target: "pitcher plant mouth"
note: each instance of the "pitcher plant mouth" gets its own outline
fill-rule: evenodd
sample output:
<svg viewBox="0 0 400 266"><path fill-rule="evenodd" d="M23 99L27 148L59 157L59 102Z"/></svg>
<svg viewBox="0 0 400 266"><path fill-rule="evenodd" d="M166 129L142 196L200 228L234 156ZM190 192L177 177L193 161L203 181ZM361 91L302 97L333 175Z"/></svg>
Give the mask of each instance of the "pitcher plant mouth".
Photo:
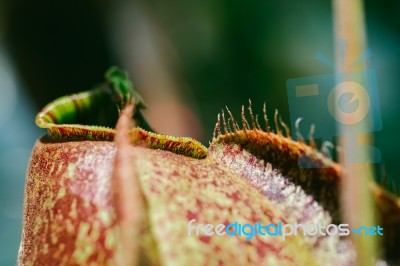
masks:
<svg viewBox="0 0 400 266"><path fill-rule="evenodd" d="M142 115L141 112L146 106L142 98L134 89L132 84L127 74L115 67L111 67L105 74L105 82L91 90L74 94L57 99L45 106L36 116L36 123L39 127L48 129L49 135L54 138L59 139L75 139L110 140L111 129L114 129L118 118L120 110L132 102L135 108L134 119L135 124L147 131L154 132Z"/></svg>
<svg viewBox="0 0 400 266"><path fill-rule="evenodd" d="M199 142L193 139L185 137L175 137L155 133L140 111L147 107L142 98L134 88L127 74L114 66L106 72L105 76L106 82L91 90L59 98L45 106L42 110L36 117L36 123L39 127L47 129L48 133L44 140L60 141L87 140L99 140L112 141L116 133L115 127L121 110L132 103L134 109L132 125L136 126L130 130L131 141L136 144L145 146L149 148L167 150L179 154L199 159L204 159L207 155L207 149Z"/></svg>

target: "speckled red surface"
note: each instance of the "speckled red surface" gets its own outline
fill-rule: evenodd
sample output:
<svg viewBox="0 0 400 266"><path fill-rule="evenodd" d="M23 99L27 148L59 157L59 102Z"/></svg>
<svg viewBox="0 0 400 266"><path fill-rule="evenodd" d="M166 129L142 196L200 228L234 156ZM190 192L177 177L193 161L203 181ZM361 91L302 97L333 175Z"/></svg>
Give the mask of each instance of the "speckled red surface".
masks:
<svg viewBox="0 0 400 266"><path fill-rule="evenodd" d="M126 182L126 186L136 186L131 190L113 185L112 176L119 164L114 164L118 148L113 142L95 141L74 141L54 142L38 141L35 146L28 171L25 192L24 221L19 261L20 265L115 265L116 261L124 261L117 245L129 241L138 241L132 250L136 255L138 264L181 265L350 265L354 262L354 254L348 240L335 237L290 236L284 240L279 237L258 235L248 242L244 236L224 236L188 235L188 221L196 219L195 224L226 224L236 222L253 224L259 222L265 225L271 223L316 222L327 223L333 218L327 211L335 207L324 203L325 195L336 197L337 176L328 174L339 171L334 166L322 170L310 180L293 166L287 170L280 168L285 162L296 159L296 153L309 149L303 144L297 144L281 136L248 130L245 134L218 136L213 142L205 159L198 159L166 151L126 144L121 154L131 169L121 173L132 173L123 178L133 178L135 182ZM399 203L377 187L375 191L382 214L387 215L391 213L397 217ZM128 216L132 213L140 214L141 224L139 230L129 230ZM143 200L142 204L136 204L138 194L126 194L127 191L139 191ZM397 218L390 219L393 228L398 222ZM123 194L123 203L114 197ZM132 237L123 234L138 233ZM397 237L389 243L398 243ZM251 134L258 138L252 140ZM315 152L313 159L319 157ZM297 145L297 149L288 145ZM321 186L312 186L316 182ZM279 149L285 154L278 154ZM133 222L132 226L139 226Z"/></svg>

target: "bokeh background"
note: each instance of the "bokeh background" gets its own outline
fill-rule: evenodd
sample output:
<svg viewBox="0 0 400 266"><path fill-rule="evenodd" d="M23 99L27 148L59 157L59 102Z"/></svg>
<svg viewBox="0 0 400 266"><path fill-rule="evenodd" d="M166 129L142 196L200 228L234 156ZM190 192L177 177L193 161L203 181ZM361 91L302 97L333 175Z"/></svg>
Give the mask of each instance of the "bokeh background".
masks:
<svg viewBox="0 0 400 266"><path fill-rule="evenodd" d="M267 102L269 116L277 107L286 122L290 119L286 90L286 79L332 73L333 69L314 59L318 50L329 58L333 58L331 2L318 0L295 1L253 0L248 1L230 0L221 1L155 0L146 1L64 0L56 1L2 0L0 4L0 265L15 265L20 237L25 173L34 141L45 133L34 125L34 115L48 102L60 96L88 89L102 81L105 70L112 65L118 65L128 71L136 87L150 107L144 114L159 132L175 135L196 137L206 145L211 139L218 112L227 105L237 117L242 106L252 99L254 112L261 113L263 103ZM400 51L400 1L377 1L367 0L365 4L369 46L374 55L369 63L377 72L383 130L375 133L375 145L382 152L382 163L376 166L378 179L382 173L393 183L400 178L400 165L397 160L400 147L398 136L400 128L400 77L399 73Z"/></svg>

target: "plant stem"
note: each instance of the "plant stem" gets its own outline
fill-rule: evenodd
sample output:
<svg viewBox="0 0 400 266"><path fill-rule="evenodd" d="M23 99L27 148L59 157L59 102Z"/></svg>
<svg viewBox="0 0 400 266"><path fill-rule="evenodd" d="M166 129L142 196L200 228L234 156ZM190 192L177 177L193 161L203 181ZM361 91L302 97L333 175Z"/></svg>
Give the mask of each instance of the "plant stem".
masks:
<svg viewBox="0 0 400 266"><path fill-rule="evenodd" d="M340 155L340 161L344 170L342 178L341 197L343 218L346 223L350 224L350 228L357 228L364 225L368 227L376 224L375 221L374 205L370 191L370 186L373 176L371 166L369 162L371 157L369 147L371 142L370 129L370 125L368 119L363 119L356 130L346 125L338 123L341 148L347 153L347 160L344 155ZM363 5L362 0L333 0L334 33L335 47L336 74L337 82L340 82L338 78L342 72L350 72L350 67L366 49L366 33L364 23ZM365 236L364 230L361 231L364 236L352 234L352 239L357 251L357 265L372 265L377 258L377 244L374 236ZM367 62L365 61L356 66L353 70L359 72L352 72L352 75L359 84L367 84L367 76L363 74L362 70L367 68ZM345 115L336 110L336 114L339 119ZM346 53L343 53L343 41L347 44ZM365 108L360 103L358 108Z"/></svg>

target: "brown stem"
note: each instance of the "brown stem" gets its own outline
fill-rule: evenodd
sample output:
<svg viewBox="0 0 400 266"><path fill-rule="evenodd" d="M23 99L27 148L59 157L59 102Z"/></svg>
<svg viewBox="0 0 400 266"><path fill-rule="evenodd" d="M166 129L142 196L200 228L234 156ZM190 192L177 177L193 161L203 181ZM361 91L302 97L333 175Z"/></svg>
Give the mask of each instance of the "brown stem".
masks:
<svg viewBox="0 0 400 266"><path fill-rule="evenodd" d="M360 122L360 129L356 132L348 127L339 123L340 146L347 152L347 162L344 156L340 156L340 161L345 170L343 172L341 193L342 209L344 221L349 224L351 228L356 228L363 225L368 227L369 226L375 225L375 216L372 198L369 185L373 179L373 174L369 163L370 155L367 147L371 142L370 134L361 133L370 131L370 126L367 119ZM363 5L362 0L333 0L333 5L336 73L338 78L340 73L349 72L351 64L366 50L366 33L364 24ZM357 265L372 265L377 258L377 247L376 238L369 236L360 236L352 234L354 243L358 254ZM366 76L362 76L361 72L354 72L352 74L360 84L366 84ZM366 68L367 63L365 62L350 70L361 70ZM340 119L344 119L344 114L336 110L336 116ZM360 163L347 163L350 158L352 160L363 161ZM343 41L347 45L346 53L343 55ZM363 108L360 103L360 108ZM365 145L358 145L361 143Z"/></svg>
<svg viewBox="0 0 400 266"><path fill-rule="evenodd" d="M140 230L144 222L144 199L141 193L139 181L135 172L133 156L134 156L130 143L129 131L131 128L131 123L134 109L133 105L127 105L122 111L116 127L116 133L115 140L117 148L115 158L113 175L112 180L114 196L114 204L116 211L118 224L117 228L118 232L117 250L115 259L116 265L139 265L140 248L138 239L140 238Z"/></svg>

